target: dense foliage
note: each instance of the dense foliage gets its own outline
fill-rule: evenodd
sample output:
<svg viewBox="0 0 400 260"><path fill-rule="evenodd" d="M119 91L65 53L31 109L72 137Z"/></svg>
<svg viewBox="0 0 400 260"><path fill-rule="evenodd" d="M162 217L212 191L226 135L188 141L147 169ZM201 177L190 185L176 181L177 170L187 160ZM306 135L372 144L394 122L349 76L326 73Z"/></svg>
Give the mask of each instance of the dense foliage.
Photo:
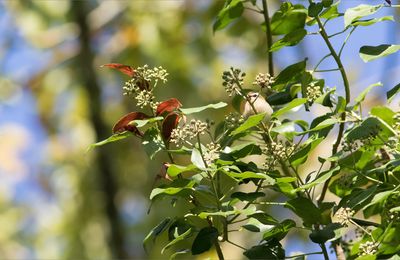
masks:
<svg viewBox="0 0 400 260"><path fill-rule="evenodd" d="M360 5L341 13L337 10L340 3L326 0L317 3L310 0L308 5L284 2L272 16L268 13L267 1L226 0L214 23L214 31L221 30L240 17L245 9L251 10L263 17L265 22L261 25L260 32L264 31L268 40L268 73L259 73L254 80L246 78L246 73L236 68L231 68L222 74L222 84L232 101L233 112L228 112L223 122L203 121L194 118L195 113L211 113L212 109L223 109L228 104L221 102L193 108L184 107L185 102L172 97L166 101L157 99L154 89L167 82L168 72L161 67L150 68L146 65L138 68L114 63L104 65L119 70L130 77L123 88L126 95L134 100L140 110L125 115L115 125L111 137L92 146L98 146L134 135L141 138L144 150L151 159L158 153L167 153L170 161L162 164L150 197L151 201L162 200L174 206L182 205L185 211L178 216L172 213L154 228L144 240L144 249L149 250L158 237L167 233L168 240L161 252L174 257L181 254L197 255L214 248L219 258L224 258L220 244L229 243L243 249L243 253L247 258L282 259L287 256L281 242L297 229L306 230L310 240L320 246L321 252L305 252L301 257L311 254L321 254L328 260L328 246L334 250L338 259L367 259L400 257L400 198L398 190L400 186L400 112L391 110L388 106L374 106L369 112L363 111L363 101L371 89L381 86L379 82L367 87L355 97L351 97L346 71L341 61L341 55L348 39L358 27L393 20L390 16L370 18L386 5ZM305 37L316 37L321 36L329 50L317 64L309 64L307 59L296 62L274 75L273 52L285 47L297 45ZM400 49L400 45L383 44L378 46L364 46L360 48L360 57L366 62L394 53ZM261 241L247 248L234 242L230 232L251 232ZM337 83L345 94L341 97L335 88L328 88L323 78L316 77L327 71L338 71L343 79ZM259 92L275 110L271 115L256 108L249 92ZM298 217L291 219L278 219L273 213L275 207L285 207ZM345 19L342 31L330 33L325 26L334 19ZM327 70L319 69L321 63L331 57L337 66ZM339 46L332 46L331 38L347 33L346 40ZM317 156L313 152L319 145L330 151L330 156ZM309 121L294 119L301 108L311 116ZM391 101L400 89L399 84L387 92L387 103ZM301 168L312 160L316 161L314 169L303 172ZM245 102L250 105L251 113L243 117L241 108ZM322 108L320 114L314 118L309 111L316 107ZM346 239L344 235L352 235L355 239ZM272 35L278 39L272 43Z"/></svg>

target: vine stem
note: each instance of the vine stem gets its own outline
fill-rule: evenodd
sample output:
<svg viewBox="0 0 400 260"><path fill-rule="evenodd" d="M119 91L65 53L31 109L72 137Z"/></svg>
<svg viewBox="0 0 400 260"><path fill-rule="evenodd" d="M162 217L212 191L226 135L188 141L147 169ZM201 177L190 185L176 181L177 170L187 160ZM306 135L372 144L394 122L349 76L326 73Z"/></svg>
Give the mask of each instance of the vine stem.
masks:
<svg viewBox="0 0 400 260"><path fill-rule="evenodd" d="M273 54L274 53L270 52L270 48L272 45L272 38L271 27L267 2L266 0L262 0L263 10L263 14L266 26L267 47L268 51L267 50L268 64L268 71L271 76L274 76Z"/></svg>
<svg viewBox="0 0 400 260"><path fill-rule="evenodd" d="M329 40L329 36L328 36L322 23L319 17L315 17L317 22L320 29L320 33L327 46L330 51L333 58L337 64L342 77L343 82L345 91L345 95L346 107L350 100L350 88L349 83L346 72L340 58L333 47ZM341 112L341 122L339 126L339 130L336 142L334 144L332 150L332 154L336 154L344 133L344 128L346 117L345 112ZM318 200L318 204L321 204L325 197L331 178L329 178L324 184L322 189L321 194ZM336 162L332 162L330 168L331 170L336 166ZM310 4L313 1L309 0Z"/></svg>

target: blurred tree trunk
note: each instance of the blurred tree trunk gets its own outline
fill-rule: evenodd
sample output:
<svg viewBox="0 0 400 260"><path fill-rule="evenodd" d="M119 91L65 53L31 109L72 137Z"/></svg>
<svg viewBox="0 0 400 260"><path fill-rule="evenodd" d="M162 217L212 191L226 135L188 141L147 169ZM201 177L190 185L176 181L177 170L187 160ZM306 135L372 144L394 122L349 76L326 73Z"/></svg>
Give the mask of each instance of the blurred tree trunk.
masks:
<svg viewBox="0 0 400 260"><path fill-rule="evenodd" d="M80 30L79 41L79 50L76 58L75 71L77 77L81 82L87 92L91 119L96 135L97 139L100 140L107 138L110 133L108 128L102 118L101 90L97 80L96 74L93 68L94 52L91 47L90 28L87 22L87 17L89 10L88 5L89 1L71 1L71 16L73 20L78 26ZM121 220L120 219L117 206L114 199L118 190L117 184L111 162L107 146L97 150L94 164L97 170L97 174L96 178L98 182L99 188L104 194L105 215L108 219L110 227L107 240L113 257L120 259L125 259L129 257L124 249L124 237Z"/></svg>

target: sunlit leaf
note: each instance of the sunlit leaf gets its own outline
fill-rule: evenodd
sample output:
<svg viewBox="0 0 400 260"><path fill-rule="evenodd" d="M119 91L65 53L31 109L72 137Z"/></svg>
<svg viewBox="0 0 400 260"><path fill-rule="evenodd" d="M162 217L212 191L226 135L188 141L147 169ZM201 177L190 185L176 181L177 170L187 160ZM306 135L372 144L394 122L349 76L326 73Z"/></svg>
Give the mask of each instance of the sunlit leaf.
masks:
<svg viewBox="0 0 400 260"><path fill-rule="evenodd" d="M361 47L359 52L361 57L364 62L368 62L388 55L392 54L400 50L400 45L395 45L381 44L383 45L375 46L363 46Z"/></svg>
<svg viewBox="0 0 400 260"><path fill-rule="evenodd" d="M193 190L193 186L195 185L195 181L188 180L184 179L176 179L171 183L167 186L153 189L150 195L150 199L152 200L158 196L163 195L181 195L185 197L188 194Z"/></svg>
<svg viewBox="0 0 400 260"><path fill-rule="evenodd" d="M156 154L160 151L165 149L165 145L161 139L157 129L155 128L149 128L145 133L142 139L142 144L144 149L146 153L150 158L151 159L153 159Z"/></svg>
<svg viewBox="0 0 400 260"><path fill-rule="evenodd" d="M228 0L230 1L226 1L226 3L222 10L218 13L217 18L214 24L213 25L213 31L221 30L227 26L236 19L240 17L242 14L244 10L244 8L243 4L241 0Z"/></svg>
<svg viewBox="0 0 400 260"><path fill-rule="evenodd" d="M374 24L378 22L385 21L394 21L394 20L393 16L385 16L380 18L376 18L365 20L359 20L355 22L352 23L352 26L368 26Z"/></svg>
<svg viewBox="0 0 400 260"><path fill-rule="evenodd" d="M301 42L304 37L306 36L307 32L305 29L301 28L294 31L293 31L286 35L281 39L275 42L274 42L269 51L273 52L277 51L286 46L294 46Z"/></svg>
<svg viewBox="0 0 400 260"><path fill-rule="evenodd" d="M395 96L397 94L400 92L400 84L398 84L395 86L390 90L386 93L386 94L388 101L389 102L393 101L392 100Z"/></svg>
<svg viewBox="0 0 400 260"><path fill-rule="evenodd" d="M299 99L295 99L289 103L279 110L273 113L272 116L273 117L278 117L284 114L301 105L307 102L307 99L305 98L297 98Z"/></svg>
<svg viewBox="0 0 400 260"><path fill-rule="evenodd" d="M167 170L167 174L171 177L175 177L180 174L185 172L194 171L198 168L195 165L191 164L190 164L186 166L182 166L174 164L170 164Z"/></svg>
<svg viewBox="0 0 400 260"><path fill-rule="evenodd" d="M87 151L89 151L95 147L101 146L112 142L118 141L124 139L133 135L131 132L127 131L123 132L114 134L108 138L102 141L98 142L94 144L92 144L88 147Z"/></svg>
<svg viewBox="0 0 400 260"><path fill-rule="evenodd" d="M250 116L246 121L233 131L231 132L230 136L236 135L245 131L251 128L256 126L261 122L264 120L265 114L266 113L260 113L262 114L258 114Z"/></svg>
<svg viewBox="0 0 400 260"><path fill-rule="evenodd" d="M198 149L194 148L193 147L191 157L191 161L198 169L202 170L206 170L206 166L204 161L202 155Z"/></svg>
<svg viewBox="0 0 400 260"><path fill-rule="evenodd" d="M227 103L223 102L218 102L220 103L210 104L205 106L190 108L181 108L180 110L183 114L187 115L196 113L201 112L205 110L210 108L214 109L218 109L227 106Z"/></svg>
<svg viewBox="0 0 400 260"><path fill-rule="evenodd" d="M383 7L383 5L376 5L374 6L370 5L362 4L355 7L347 9L345 12L344 17L344 27L348 27L350 25L355 21L366 16L372 15L373 14Z"/></svg>
<svg viewBox="0 0 400 260"><path fill-rule="evenodd" d="M172 246L180 242L181 241L182 241L191 235L192 231L192 229L188 229L187 231L180 235L170 242L161 250L161 254L163 254L165 250L166 250Z"/></svg>
<svg viewBox="0 0 400 260"><path fill-rule="evenodd" d="M297 29L304 28L307 15L307 10L301 5L294 5L289 2L284 2L280 7L280 9L274 13L271 19L271 31L273 35L280 35L287 34Z"/></svg>

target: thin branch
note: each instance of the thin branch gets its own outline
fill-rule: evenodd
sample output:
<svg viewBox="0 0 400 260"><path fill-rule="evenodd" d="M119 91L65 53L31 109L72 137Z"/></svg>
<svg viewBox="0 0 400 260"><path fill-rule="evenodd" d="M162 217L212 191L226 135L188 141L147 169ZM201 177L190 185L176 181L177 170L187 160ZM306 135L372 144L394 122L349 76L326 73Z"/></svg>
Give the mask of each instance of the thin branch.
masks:
<svg viewBox="0 0 400 260"><path fill-rule="evenodd" d="M264 19L266 26L267 47L268 53L267 51L268 59L268 71L271 76L274 76L273 54L274 53L270 52L270 48L272 45L272 39L271 26L269 16L268 6L266 0L262 0L263 10Z"/></svg>

